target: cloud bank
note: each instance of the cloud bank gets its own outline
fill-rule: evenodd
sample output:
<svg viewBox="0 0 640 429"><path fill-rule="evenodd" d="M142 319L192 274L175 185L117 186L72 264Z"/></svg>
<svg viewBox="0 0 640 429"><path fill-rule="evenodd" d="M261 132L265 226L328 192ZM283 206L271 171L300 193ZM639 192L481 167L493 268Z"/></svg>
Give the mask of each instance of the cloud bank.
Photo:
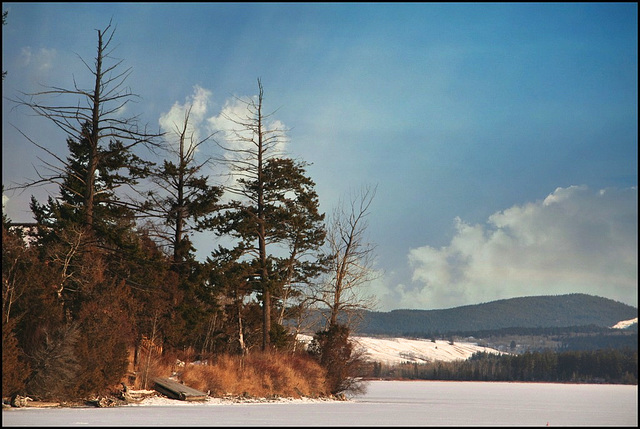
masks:
<svg viewBox="0 0 640 429"><path fill-rule="evenodd" d="M519 296L585 293L609 298L637 307L637 219L637 188L600 190L595 192L584 186L571 186L567 188L558 188L543 200L511 208L491 215L485 225L470 225L459 218L455 219L456 233L450 244L439 249L425 246L409 250L408 259L413 274L411 286L401 285L394 293L399 301L393 308L447 308Z"/></svg>

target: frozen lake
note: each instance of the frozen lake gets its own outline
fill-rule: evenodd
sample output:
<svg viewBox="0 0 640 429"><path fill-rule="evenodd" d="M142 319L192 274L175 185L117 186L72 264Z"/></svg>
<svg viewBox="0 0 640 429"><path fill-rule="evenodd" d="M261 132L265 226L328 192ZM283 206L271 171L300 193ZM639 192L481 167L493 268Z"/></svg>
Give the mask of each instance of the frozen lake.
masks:
<svg viewBox="0 0 640 429"><path fill-rule="evenodd" d="M434 381L373 381L368 383L367 393L344 402L316 402L303 400L269 403L222 403L218 400L197 404L172 401L153 401L146 404L114 408L40 409L28 408L2 410L2 426L424 426L547 426L638 426L638 386L618 385L587 385L528 383L440 382Z"/></svg>

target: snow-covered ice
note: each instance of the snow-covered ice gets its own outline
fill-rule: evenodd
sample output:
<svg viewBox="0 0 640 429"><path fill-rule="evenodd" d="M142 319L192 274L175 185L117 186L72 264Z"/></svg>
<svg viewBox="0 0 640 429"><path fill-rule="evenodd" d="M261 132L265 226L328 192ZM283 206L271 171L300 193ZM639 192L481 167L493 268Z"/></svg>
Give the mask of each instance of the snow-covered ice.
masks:
<svg viewBox="0 0 640 429"><path fill-rule="evenodd" d="M212 400L205 403L192 403L169 400L147 400L141 404L116 408L10 409L2 411L3 426L546 426L626 426L637 427L637 386L624 385L464 382L414 381L370 381L365 395L354 397L347 401L285 400L274 402L231 403L220 400Z"/></svg>

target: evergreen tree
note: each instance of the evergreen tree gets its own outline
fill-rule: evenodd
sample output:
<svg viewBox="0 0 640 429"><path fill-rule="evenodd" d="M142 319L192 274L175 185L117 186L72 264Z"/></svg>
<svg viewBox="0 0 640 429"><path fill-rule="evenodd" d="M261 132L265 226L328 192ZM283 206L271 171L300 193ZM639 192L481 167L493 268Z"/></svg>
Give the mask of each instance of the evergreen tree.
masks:
<svg viewBox="0 0 640 429"><path fill-rule="evenodd" d="M69 153L66 159L22 133L29 141L52 157L54 161L45 163L46 175L39 169L37 179L18 186L24 188L44 184L58 185L59 196L41 204L33 198L31 207L37 222L37 239L32 246L38 253L40 269L31 279L28 299L19 305L30 305L32 314L17 323L16 335L26 354L41 357L30 364L34 370L26 384L28 388L51 394L56 372L49 373L50 363L58 351L64 350L60 374L69 374L67 378L86 383L76 388L76 394L87 389L98 392L110 387L123 376L126 369L127 348L132 345L137 334L136 321L143 297L132 295L132 288L140 285L141 272L146 271L149 281L155 278L148 275L151 264L143 264L142 239L136 228L136 218L139 214L140 203L126 195L126 188L135 190L140 180L146 177L152 164L135 154L138 147L154 145L157 136L139 128L136 118L121 117L122 108L135 96L123 85L131 70L117 71L121 61L112 62L110 45L114 34L110 24L103 30L98 30L98 48L93 67L86 64L94 79L92 89L53 87L18 100L18 104L51 121L65 133ZM80 97L77 103L47 103L47 97ZM145 282L147 293L159 285ZM80 321L80 330L72 329Z"/></svg>
<svg viewBox="0 0 640 429"><path fill-rule="evenodd" d="M145 161L125 147L120 141L111 141L105 148L100 147L95 155L101 160L93 174L96 178L93 182L94 189L92 227L96 237L106 245L123 245L126 241L126 232L135 226L136 212L132 206L122 201L117 192L123 186L136 186L142 178L147 176L152 163ZM91 146L85 135L92 134L88 129L90 124L85 124L82 138L78 141L70 137L66 140L69 154L60 175L59 197L55 199L50 197L46 204L40 204L32 197L31 208L37 223L47 228L41 230L43 234L60 231L72 225L83 226L86 220L87 202L85 198L87 183L83 178L89 175L89 161Z"/></svg>
<svg viewBox="0 0 640 429"><path fill-rule="evenodd" d="M216 303L206 285L206 268L196 260L190 237L197 230L201 223L214 214L218 207L218 202L222 194L222 188L209 183L209 177L202 174L203 168L212 162L209 158L198 160L195 156L209 140L211 135L199 140L190 122L191 106L185 112L184 121L171 132L166 134L167 142L165 148L169 157L161 165L152 170L151 178L158 188L149 193L147 213L161 222L149 223L149 230L171 257L171 269L177 275L182 296L181 301L175 308L175 319L170 342L176 345L180 343L187 346L197 346L204 347L207 340L207 322L216 311Z"/></svg>
<svg viewBox="0 0 640 429"><path fill-rule="evenodd" d="M276 281L275 291L279 301L279 313L274 326L282 325L284 320L296 317L296 312L304 310L303 303L307 300L310 284L321 274L327 270L325 256L321 253L326 234L324 223L324 214L319 212L319 203L314 182L306 176L305 163L286 158L277 158L268 161L265 169L266 187L266 200L275 202L270 206L275 224L273 235L282 234L280 244L285 250L282 256L273 257L273 270Z"/></svg>
<svg viewBox="0 0 640 429"><path fill-rule="evenodd" d="M354 344L349 340L350 330L346 325L338 324L332 324L325 330L319 331L315 334L308 348L308 353L316 359L327 371L327 382L331 393L335 395L346 392L357 393L364 393L366 387L363 382L358 376L365 362L361 352L354 349Z"/></svg>
<svg viewBox="0 0 640 429"><path fill-rule="evenodd" d="M303 256L317 251L324 238L322 216L318 212L317 198L313 189L313 182L305 176L304 164L283 157L279 149L284 133L280 128L268 128L266 121L268 115L263 114L263 87L258 79L259 94L256 100L247 101L247 118L229 118L240 128L233 131L236 147L223 146L231 160L229 164L236 183L226 187L233 199L222 206L223 210L207 225L221 235L226 235L234 241L233 248L221 249L222 252L230 252L247 261L254 271L246 278L256 292L262 308L262 348L266 349L270 342L270 335L275 326L272 320L273 303L271 298L282 298L283 287L290 287L294 282L301 283L318 271L311 263L302 264Z"/></svg>

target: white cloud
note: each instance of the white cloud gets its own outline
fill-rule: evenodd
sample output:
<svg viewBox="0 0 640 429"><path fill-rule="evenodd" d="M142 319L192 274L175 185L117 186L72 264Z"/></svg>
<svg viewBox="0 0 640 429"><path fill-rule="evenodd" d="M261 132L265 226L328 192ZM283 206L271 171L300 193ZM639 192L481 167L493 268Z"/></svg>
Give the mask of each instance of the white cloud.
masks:
<svg viewBox="0 0 640 429"><path fill-rule="evenodd" d="M236 98L226 99L222 110L219 115L208 118L207 122L210 129L221 132L220 140L226 145L233 149L236 148L235 137L233 130L239 127L233 122L232 118L244 118L247 114L246 104Z"/></svg>
<svg viewBox="0 0 640 429"><path fill-rule="evenodd" d="M187 138L186 143L197 142L208 135L207 124L205 121L208 106L212 93L208 90L196 85L193 94L187 97L184 104L175 102L171 109L160 117L159 122L162 131L167 133L165 138L172 144L179 145L179 134L182 130L188 109L191 108L187 132Z"/></svg>
<svg viewBox="0 0 640 429"><path fill-rule="evenodd" d="M491 215L485 225L469 225L459 218L455 220L457 233L448 246L438 249L428 246L412 249L408 256L413 271L412 286L401 285L398 291L401 301L397 308L446 308L518 296L563 294L579 292L608 297L637 307L637 188L620 189L607 189L594 192L583 185L557 189L544 200L513 207Z"/></svg>

